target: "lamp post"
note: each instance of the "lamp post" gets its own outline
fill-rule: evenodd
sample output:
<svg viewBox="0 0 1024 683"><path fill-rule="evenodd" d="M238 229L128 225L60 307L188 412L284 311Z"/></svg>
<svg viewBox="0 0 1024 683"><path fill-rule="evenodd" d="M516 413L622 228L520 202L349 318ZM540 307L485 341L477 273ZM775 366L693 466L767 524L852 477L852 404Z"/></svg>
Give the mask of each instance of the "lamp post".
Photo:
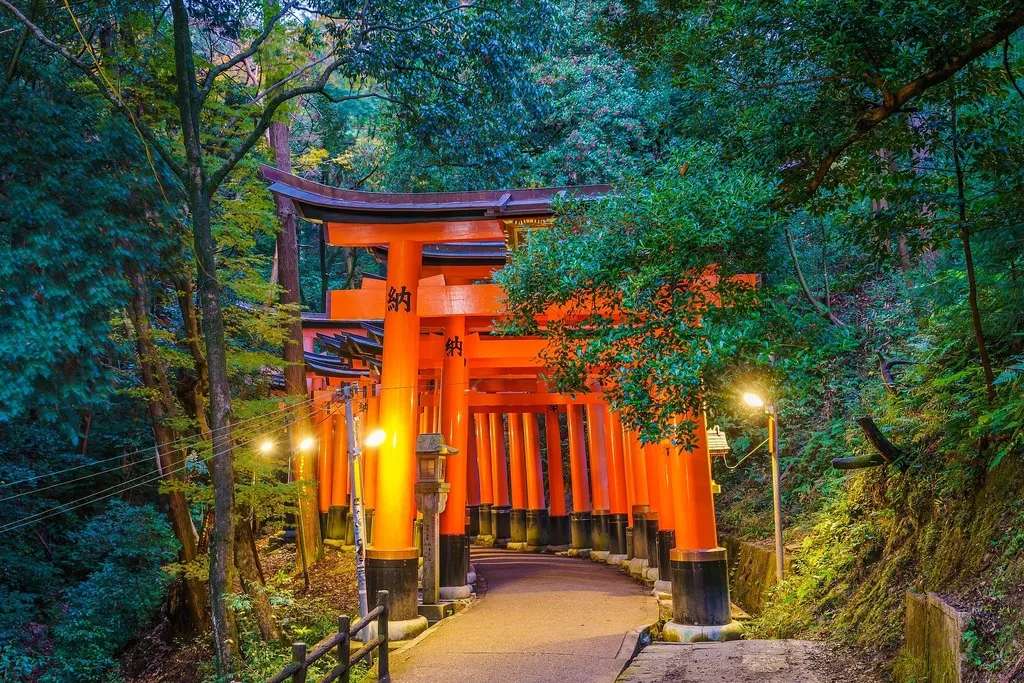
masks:
<svg viewBox="0 0 1024 683"><path fill-rule="evenodd" d="M302 516L301 511L295 516L296 524L296 532L297 550L300 556L305 589L308 593L310 586L308 569L306 558L303 535ZM301 439L297 445L297 450L304 453L312 450L316 445L316 440L311 436L306 436ZM292 463L294 452L294 448L289 448L287 469L288 473L288 481L291 482L292 470ZM291 430L289 426L289 436Z"/></svg>
<svg viewBox="0 0 1024 683"><path fill-rule="evenodd" d="M773 508L777 581L781 582L784 577L784 551L779 457L778 426L777 412L774 403L765 400L757 394L748 392L743 395L744 403L753 408L763 408L767 417L768 435L768 442L771 464L773 499Z"/></svg>

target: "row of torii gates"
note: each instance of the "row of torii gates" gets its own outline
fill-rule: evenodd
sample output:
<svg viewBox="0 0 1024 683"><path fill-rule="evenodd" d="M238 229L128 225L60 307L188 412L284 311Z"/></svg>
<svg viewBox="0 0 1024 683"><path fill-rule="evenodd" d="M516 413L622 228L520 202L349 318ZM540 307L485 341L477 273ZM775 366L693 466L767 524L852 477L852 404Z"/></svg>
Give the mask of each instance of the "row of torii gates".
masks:
<svg viewBox="0 0 1024 683"><path fill-rule="evenodd" d="M674 616L665 633L685 640L732 628L725 550L717 543L708 431L703 415L690 418L697 426L693 451L666 443L644 445L609 407L595 382L588 393L566 395L549 391L542 380L544 339L492 335L494 322L506 314L503 290L490 279L504 265L508 251L548 224L556 198L567 193L587 200L608 192L608 186L417 194L368 193L328 187L264 166L262 172L275 196L289 200L301 218L324 224L328 245L371 248L386 265L386 279L365 276L359 289L330 291L325 316L303 315L307 381L321 411L339 385L357 382L364 388L360 428L384 430L380 447L365 449L362 463L363 501L371 533L366 553L367 592L390 591L392 631L407 635L427 626L417 604L418 549L415 540L417 435L438 431L455 452L447 457L448 500L440 519L440 582L442 598L468 596L469 539L489 539L523 549L562 546L599 553L655 572L660 580L671 583ZM322 420L317 474L319 503L329 537L340 534L350 489L343 420ZM546 320L570 321L588 312L565 308L548 310ZM568 474L563 464L563 433L568 445Z"/></svg>

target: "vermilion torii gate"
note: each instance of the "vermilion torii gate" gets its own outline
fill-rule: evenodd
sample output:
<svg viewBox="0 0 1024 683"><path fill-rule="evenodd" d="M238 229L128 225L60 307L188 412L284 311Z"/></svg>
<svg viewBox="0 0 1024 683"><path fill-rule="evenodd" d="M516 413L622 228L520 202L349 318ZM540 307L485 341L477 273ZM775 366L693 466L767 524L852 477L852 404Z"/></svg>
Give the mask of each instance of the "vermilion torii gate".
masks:
<svg viewBox="0 0 1024 683"><path fill-rule="evenodd" d="M357 192L323 186L264 167L273 193L291 200L303 218L324 223L330 245L373 248L388 263L385 281L366 278L361 289L330 292L327 319L310 324L324 330L320 341L337 356L306 353L313 389L357 378L368 390L363 426L381 428L387 439L364 459L365 505L373 510L367 565L368 590L388 589L392 595L393 636L409 635L427 624L417 611L417 549L414 541L416 436L419 431L440 431L458 453L448 458L449 499L441 520L441 597L468 596L469 534L526 549L566 544L615 562L629 561L632 572L671 583L675 620L684 639L689 627L721 629L730 623L725 551L717 545L709 456L702 415L697 417L697 448L685 452L668 444L642 445L604 401L599 387L572 397L549 392L540 380L542 339L491 337L494 320L506 314L503 291L489 280L524 229L535 229L552 214L552 201L562 193L593 198L607 191L606 186L457 193L389 194ZM328 445L343 442L321 434L320 509L329 516L345 499L347 470L327 464L345 459ZM561 447L563 418L567 437L571 511L567 505ZM538 414L543 415L544 444L539 437ZM549 311L549 317L572 315L566 311Z"/></svg>

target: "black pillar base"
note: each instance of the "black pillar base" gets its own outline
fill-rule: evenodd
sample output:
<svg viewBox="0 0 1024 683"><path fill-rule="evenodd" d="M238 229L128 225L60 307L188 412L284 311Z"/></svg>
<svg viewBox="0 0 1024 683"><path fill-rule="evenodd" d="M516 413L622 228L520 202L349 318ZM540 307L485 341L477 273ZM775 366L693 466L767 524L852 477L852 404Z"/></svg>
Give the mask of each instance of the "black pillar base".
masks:
<svg viewBox="0 0 1024 683"><path fill-rule="evenodd" d="M363 542L366 547L372 545L372 534L374 514L374 509L370 508L371 509L364 509L364 517Z"/></svg>
<svg viewBox="0 0 1024 683"><path fill-rule="evenodd" d="M562 546L569 545L571 540L570 523L570 516L551 516L548 518L549 538L548 544L556 546Z"/></svg>
<svg viewBox="0 0 1024 683"><path fill-rule="evenodd" d="M375 596L378 590L389 590L389 621L399 621L418 618L418 579L417 575L418 565L418 555L415 548L396 550L378 550L371 548L366 552L366 574L368 595Z"/></svg>
<svg viewBox="0 0 1024 683"><path fill-rule="evenodd" d="M322 536L328 524L329 513L325 512L319 512L319 526L320 532Z"/></svg>
<svg viewBox="0 0 1024 683"><path fill-rule="evenodd" d="M657 543L659 527L658 524L658 515L657 511L648 511L645 515L645 535L647 546L647 559L649 568L657 568L659 559Z"/></svg>
<svg viewBox="0 0 1024 683"><path fill-rule="evenodd" d="M626 530L628 523L628 518L626 514L622 513L613 513L609 519L609 549L612 555L624 555L627 553L626 537Z"/></svg>
<svg viewBox="0 0 1024 683"><path fill-rule="evenodd" d="M631 560L634 556L633 535L634 531L633 527L627 527L625 531L626 552L627 558Z"/></svg>
<svg viewBox="0 0 1024 683"><path fill-rule="evenodd" d="M592 520L590 512L575 512L570 514L570 537L571 547L575 549L582 549L591 548L591 540Z"/></svg>
<svg viewBox="0 0 1024 683"><path fill-rule="evenodd" d="M526 510L512 508L510 515L510 529L511 533L510 538L512 542L521 543L525 543L527 539L527 527Z"/></svg>
<svg viewBox="0 0 1024 683"><path fill-rule="evenodd" d="M479 506L467 506L466 511L466 531L465 535L469 537L474 537L480 534L479 525Z"/></svg>
<svg viewBox="0 0 1024 683"><path fill-rule="evenodd" d="M546 509L526 510L526 522L527 526L526 535L526 541L529 546L545 546L549 543L548 520L548 513Z"/></svg>
<svg viewBox="0 0 1024 683"><path fill-rule="evenodd" d="M496 506L492 508L492 525L493 533L498 543L508 542L511 537L511 508L508 506Z"/></svg>
<svg viewBox="0 0 1024 683"><path fill-rule="evenodd" d="M492 513L492 506L489 504L481 504L478 509L478 531L477 535L482 536L493 536Z"/></svg>
<svg viewBox="0 0 1024 683"><path fill-rule="evenodd" d="M648 559L648 546L646 530L646 516L649 509L645 504L641 506L633 506L633 554L633 558Z"/></svg>
<svg viewBox="0 0 1024 683"><path fill-rule="evenodd" d="M458 587L467 585L468 551L467 537L461 534L455 535L440 534L439 539L439 586L444 587Z"/></svg>
<svg viewBox="0 0 1024 683"><path fill-rule="evenodd" d="M326 539L346 542L348 519L348 508L340 506L331 506L326 516L326 524L324 527L324 535Z"/></svg>
<svg viewBox="0 0 1024 683"><path fill-rule="evenodd" d="M674 530L658 530L658 542L659 574L659 579L665 581L671 581L670 553L675 545L675 534Z"/></svg>
<svg viewBox="0 0 1024 683"><path fill-rule="evenodd" d="M610 515L604 511L596 511L593 513L592 532L592 543L591 548L595 551L608 551L610 547L609 541L610 531Z"/></svg>
<svg viewBox="0 0 1024 683"><path fill-rule="evenodd" d="M344 543L347 545L354 545L355 541L354 517L351 513L351 510L347 510L345 516L345 539Z"/></svg>
<svg viewBox="0 0 1024 683"><path fill-rule="evenodd" d="M719 626L729 624L731 620L728 581L727 553L723 547L707 550L672 550L670 555L673 608L673 621L679 624L701 626Z"/></svg>

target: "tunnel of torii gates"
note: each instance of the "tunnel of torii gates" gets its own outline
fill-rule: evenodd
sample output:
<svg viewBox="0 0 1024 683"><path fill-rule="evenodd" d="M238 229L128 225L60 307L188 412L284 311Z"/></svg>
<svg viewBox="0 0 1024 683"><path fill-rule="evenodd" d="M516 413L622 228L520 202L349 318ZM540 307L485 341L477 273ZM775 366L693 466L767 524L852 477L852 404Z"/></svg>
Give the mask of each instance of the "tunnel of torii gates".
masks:
<svg viewBox="0 0 1024 683"><path fill-rule="evenodd" d="M344 539L351 486L343 415L327 419L327 405L341 384L359 383L365 400L357 402L359 430L383 429L386 440L376 448L365 448L362 460L362 495L369 532L366 561L368 595L382 588L390 591L392 634L408 635L427 625L418 608L418 561L415 487L417 434L439 432L455 452L447 456L448 500L440 520L440 597L467 597L470 540L528 550L557 546L603 553L671 584L674 625L684 628L731 625L726 556L717 539L710 457L724 447L724 438L700 416L686 416L698 425L693 451L664 443L644 445L609 407L595 381L590 392L567 395L549 391L541 378L543 339L492 335L494 322L506 314L503 290L491 279L504 264L508 253L532 231L549 225L553 200L563 194L596 199L609 188L600 186L452 193L387 194L353 191L321 185L265 166L261 171L274 194L290 201L301 218L324 224L328 245L369 248L387 266L385 279L364 275L360 289L329 291L326 315L302 315L307 382L319 412L318 498L327 538ZM552 308L545 319L568 320L587 311ZM563 466L563 433L568 452L568 473Z"/></svg>

